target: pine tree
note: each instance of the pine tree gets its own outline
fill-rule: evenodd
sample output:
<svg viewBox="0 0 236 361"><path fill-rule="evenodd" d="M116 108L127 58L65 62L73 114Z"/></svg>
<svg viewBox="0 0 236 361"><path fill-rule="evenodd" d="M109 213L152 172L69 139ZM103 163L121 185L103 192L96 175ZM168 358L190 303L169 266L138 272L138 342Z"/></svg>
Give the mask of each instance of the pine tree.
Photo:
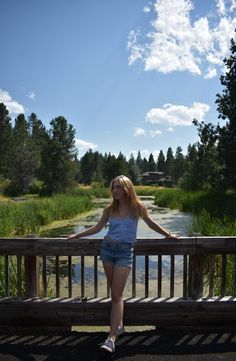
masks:
<svg viewBox="0 0 236 361"><path fill-rule="evenodd" d="M11 118L9 117L9 113L6 107L3 103L0 103L0 176L1 174L4 178L5 177L9 176L10 158L12 147L12 131Z"/></svg>
<svg viewBox="0 0 236 361"><path fill-rule="evenodd" d="M156 171L156 164L152 153L151 153L148 160L148 171Z"/></svg>
<svg viewBox="0 0 236 361"><path fill-rule="evenodd" d="M167 176L171 176L173 175L174 163L174 157L173 152L171 147L169 147L167 151L166 157L165 168L165 173Z"/></svg>
<svg viewBox="0 0 236 361"><path fill-rule="evenodd" d="M221 163L223 166L223 183L226 188L232 187L236 188L236 161L235 163L236 155L236 45L235 41L231 38L231 48L230 46L231 54L229 57L224 59L225 66L228 70L225 74L221 76L221 83L224 87L222 94L223 95L217 94L216 104L218 105L217 109L219 113L218 117L226 121L225 126L219 128L219 152Z"/></svg>
<svg viewBox="0 0 236 361"><path fill-rule="evenodd" d="M10 174L11 184L9 188L9 192L16 195L23 194L27 193L31 184L33 180L33 176L35 168L35 164L31 144L30 139L28 122L26 120L24 114L19 114L15 121L15 125L13 131L14 144L14 148L12 151L12 158L11 169Z"/></svg>
<svg viewBox="0 0 236 361"><path fill-rule="evenodd" d="M160 150L157 161L157 168L158 172L164 172L165 170L165 158L164 154L162 150Z"/></svg>
<svg viewBox="0 0 236 361"><path fill-rule="evenodd" d="M44 183L42 192L49 195L54 193L63 192L74 183L76 172L76 168L77 152L75 148L75 139L74 141L75 131L72 125L68 123L64 117L60 116L50 122L51 127L48 133L48 140L42 152L41 178Z"/></svg>
<svg viewBox="0 0 236 361"><path fill-rule="evenodd" d="M179 145L176 150L174 162L173 172L173 176L176 182L178 181L181 176L183 176L185 168L185 161L184 156L182 153L182 149Z"/></svg>

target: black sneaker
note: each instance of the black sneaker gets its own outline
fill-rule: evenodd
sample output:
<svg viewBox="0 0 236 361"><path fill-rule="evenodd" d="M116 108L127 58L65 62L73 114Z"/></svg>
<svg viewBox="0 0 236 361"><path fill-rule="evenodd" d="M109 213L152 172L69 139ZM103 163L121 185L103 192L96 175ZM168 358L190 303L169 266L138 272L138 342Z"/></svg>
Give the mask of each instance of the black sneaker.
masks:
<svg viewBox="0 0 236 361"><path fill-rule="evenodd" d="M108 337L105 341L101 347L101 348L106 350L107 351L112 353L115 352L115 346L114 342L112 338Z"/></svg>

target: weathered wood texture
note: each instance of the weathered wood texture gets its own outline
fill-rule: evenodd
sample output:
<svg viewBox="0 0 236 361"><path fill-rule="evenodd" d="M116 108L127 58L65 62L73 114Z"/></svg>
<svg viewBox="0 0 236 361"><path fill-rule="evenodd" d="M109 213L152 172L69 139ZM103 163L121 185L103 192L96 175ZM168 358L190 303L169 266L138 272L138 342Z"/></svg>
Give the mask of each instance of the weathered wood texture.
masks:
<svg viewBox="0 0 236 361"><path fill-rule="evenodd" d="M235 324L236 320L236 299L232 298L201 299L195 300L176 298L132 298L125 300L125 310L124 321L126 325L155 325L159 326L176 325L209 325ZM28 326L57 326L86 325L109 325L109 318L111 303L110 298L81 300L77 299L33 299L23 300L8 298L0 299L0 325Z"/></svg>
<svg viewBox="0 0 236 361"><path fill-rule="evenodd" d="M156 325L236 322L236 302L234 298L236 291L236 237L183 237L177 240L167 239L139 239L135 246L135 254L131 279L131 297L125 301L125 323L131 325L143 325L152 324ZM0 300L0 324L64 326L79 325L105 325L109 323L110 291L108 285L106 294L102 299L99 293L99 279L98 260L102 239L90 239L68 240L64 238L38 238L34 236L28 238L8 239L4 238L0 239L0 255L3 259L5 278L5 285L1 285L5 295ZM93 256L93 297L88 298L86 291L86 256ZM79 298L73 298L72 276L73 260L75 255L80 266L80 291ZM177 257L182 256L182 297L176 298L175 292L176 274L175 265ZM144 275L143 296L137 299L138 257L144 255ZM150 256L156 256L156 298L150 298ZM67 268L67 287L68 293L66 298L61 298L61 258ZM169 297L163 299L164 265L167 255L169 259ZM54 260L55 295L51 294L48 288L49 263ZM227 292L228 283L227 274L228 270L227 266L229 257L231 258L231 276L232 290L231 298L222 298ZM216 278L220 280L219 298L214 299L214 283ZM11 276L12 270L16 271L16 290L14 294L11 288ZM208 278L208 284L207 299L201 296L206 296L206 286L203 279L207 272ZM57 298L44 298L49 296Z"/></svg>

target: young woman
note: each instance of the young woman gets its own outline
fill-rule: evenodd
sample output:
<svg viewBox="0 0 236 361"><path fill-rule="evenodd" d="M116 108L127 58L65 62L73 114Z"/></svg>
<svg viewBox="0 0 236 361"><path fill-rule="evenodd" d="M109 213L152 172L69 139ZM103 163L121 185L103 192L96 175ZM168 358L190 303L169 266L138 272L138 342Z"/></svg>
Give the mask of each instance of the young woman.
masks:
<svg viewBox="0 0 236 361"><path fill-rule="evenodd" d="M98 223L89 229L76 234L71 235L68 239L72 239L91 235L101 231L109 221L109 228L107 234L104 239L102 244L100 256L111 291L111 296L112 302L110 320L110 333L104 343L101 347L110 352L115 352L115 342L118 336L124 332L123 323L123 311L124 307L123 300L123 293L132 264L133 256L133 246L136 240L138 220L141 217L151 229L169 238L177 238L154 221L150 216L146 208L136 194L131 180L124 175L120 175L112 180L110 187L113 198L112 202L104 209L102 216Z"/></svg>

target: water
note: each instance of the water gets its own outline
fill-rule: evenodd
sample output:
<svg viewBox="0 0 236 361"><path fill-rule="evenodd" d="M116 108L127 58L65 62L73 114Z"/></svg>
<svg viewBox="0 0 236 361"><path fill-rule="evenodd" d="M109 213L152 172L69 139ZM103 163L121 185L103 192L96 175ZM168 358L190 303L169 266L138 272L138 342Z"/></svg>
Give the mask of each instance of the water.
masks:
<svg viewBox="0 0 236 361"><path fill-rule="evenodd" d="M159 207L154 204L154 197L149 196L147 197L140 197L143 202L147 208L152 218L164 228L171 232L180 236L188 236L187 228L191 224L192 218L191 214L181 212L177 210L172 210L168 208ZM64 237L70 234L77 233L96 224L100 218L104 207L111 201L108 199L97 199L95 202L96 208L90 212L85 216L80 218L72 223L70 223L63 227L57 227L43 231L39 236L50 237ZM149 237L162 238L163 236L150 229L143 220L139 220L137 237ZM103 230L96 234L88 237L91 238L103 238L107 231L105 228Z"/></svg>
<svg viewBox="0 0 236 361"><path fill-rule="evenodd" d="M171 210L167 208L159 207L154 204L154 197L140 197L147 208L152 218L164 228L172 233L181 236L188 236L188 226L191 224L192 218L190 214L181 212L177 210ZM79 232L96 224L100 218L103 210L110 200L106 199L99 199L95 201L96 208L84 216L73 222L68 224L64 227L59 227L44 231L40 236L49 237L62 237ZM150 296L156 296L157 264L157 256L149 256L149 274ZM137 288L137 296L143 296L144 290L144 256L138 256L136 260L137 266L136 278ZM162 263L163 296L169 296L170 262L170 256L162 256ZM183 256L175 256L175 296L181 296L182 290L182 272ZM80 293L80 265L79 258L73 257L73 284L74 292L77 297ZM88 261L85 268L86 290L86 295L92 296L93 272L93 264L91 258L87 257ZM150 229L143 220L139 220L137 237L146 237L163 238L163 236ZM106 285L104 273L101 263L99 262L98 270L99 286L106 293ZM91 238L103 238L108 230L104 228L103 230L96 234L88 237ZM130 297L131 287L131 277L129 277L126 289L126 296ZM67 287L65 282L64 286L65 292ZM66 281L66 276L63 280Z"/></svg>

